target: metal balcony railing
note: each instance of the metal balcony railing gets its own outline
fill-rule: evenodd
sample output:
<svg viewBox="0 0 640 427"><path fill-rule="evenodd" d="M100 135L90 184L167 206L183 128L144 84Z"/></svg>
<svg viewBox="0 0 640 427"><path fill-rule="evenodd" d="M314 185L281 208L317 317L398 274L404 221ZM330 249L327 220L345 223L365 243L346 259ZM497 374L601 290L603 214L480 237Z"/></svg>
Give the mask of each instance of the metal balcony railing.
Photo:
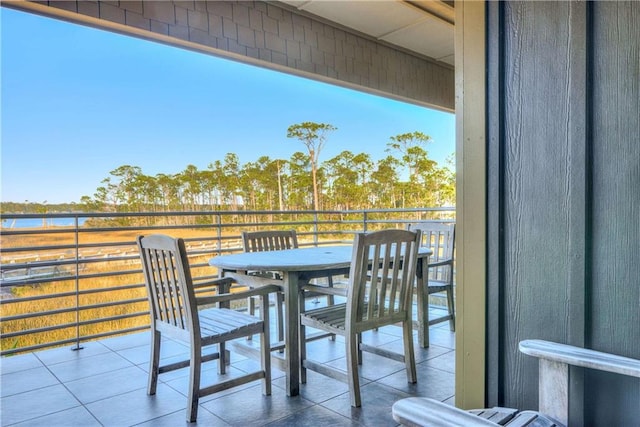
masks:
<svg viewBox="0 0 640 427"><path fill-rule="evenodd" d="M212 256L241 251L240 231L245 230L274 229L296 229L301 246L333 244L352 241L354 233L392 227L404 228L407 223L419 221L435 221L450 222L455 220L455 208L425 208L340 211L220 211L139 213L3 214L0 233L0 339L2 356L50 347L72 344L78 350L85 341L143 330L149 327L148 305L135 238L141 234L162 233L185 238L194 280L217 277L217 272L207 264ZM37 222L38 226L20 227L21 223L29 220ZM62 222L68 225L53 225Z"/></svg>

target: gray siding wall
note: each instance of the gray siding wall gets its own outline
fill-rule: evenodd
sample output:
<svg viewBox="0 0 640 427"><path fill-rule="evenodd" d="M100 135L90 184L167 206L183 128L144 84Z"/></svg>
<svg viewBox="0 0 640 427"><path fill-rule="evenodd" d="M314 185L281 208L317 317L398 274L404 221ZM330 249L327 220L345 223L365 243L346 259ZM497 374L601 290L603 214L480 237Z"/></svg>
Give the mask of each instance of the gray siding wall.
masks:
<svg viewBox="0 0 640 427"><path fill-rule="evenodd" d="M44 15L48 8L54 16L57 10L97 19L91 23L100 25L100 21L121 25L124 33L130 28L153 39L153 34L162 36L162 41L190 42L196 50L199 45L208 52L259 65L394 98L449 111L454 110L454 72L452 67L394 49L376 41L317 20L275 2L193 1L65 1L32 2L44 6ZM17 2L6 6L19 9L28 7Z"/></svg>
<svg viewBox="0 0 640 427"><path fill-rule="evenodd" d="M593 187L592 220L591 306L588 312L589 316L590 344L600 349L640 358L640 2L606 4L597 2L593 10L593 82L592 98L593 166L592 183ZM590 390L607 390L601 395L598 406L587 398L586 408L604 426L609 416L608 409L620 406L631 409L636 417L620 418L620 425L640 425L640 381L593 373L586 378L586 388Z"/></svg>
<svg viewBox="0 0 640 427"><path fill-rule="evenodd" d="M489 404L523 408L537 408L537 361L519 353L516 346L521 339L540 338L640 358L640 2L488 2L488 81L488 167L489 171L488 288L488 394ZM571 372L572 416L577 425L636 425L640 416L640 382L611 374L575 371Z"/></svg>

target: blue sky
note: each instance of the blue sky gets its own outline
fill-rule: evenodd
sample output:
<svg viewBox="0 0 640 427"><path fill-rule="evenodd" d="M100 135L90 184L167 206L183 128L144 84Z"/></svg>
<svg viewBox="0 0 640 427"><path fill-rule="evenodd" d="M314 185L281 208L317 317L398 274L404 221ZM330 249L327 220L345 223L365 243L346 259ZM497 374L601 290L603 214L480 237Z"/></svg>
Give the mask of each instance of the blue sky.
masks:
<svg viewBox="0 0 640 427"><path fill-rule="evenodd" d="M455 149L454 115L198 53L0 7L1 31L1 201L51 203L78 202L83 195L91 196L110 171L122 165L139 166L146 175L179 173L191 163L201 169L230 152L236 153L243 164L264 155L287 159L296 151L306 152L301 142L285 137L289 125L309 121L330 124L338 128L328 138L319 161L326 161L344 150L369 153L374 161L383 158L389 137L418 130L434 138L427 148L430 157L442 164Z"/></svg>

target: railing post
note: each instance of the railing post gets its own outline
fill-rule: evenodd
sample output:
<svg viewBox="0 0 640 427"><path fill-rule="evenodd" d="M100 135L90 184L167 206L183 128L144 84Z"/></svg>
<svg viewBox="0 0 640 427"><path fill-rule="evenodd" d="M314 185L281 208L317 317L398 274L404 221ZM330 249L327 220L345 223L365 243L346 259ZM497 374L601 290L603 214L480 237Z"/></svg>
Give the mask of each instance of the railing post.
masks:
<svg viewBox="0 0 640 427"><path fill-rule="evenodd" d="M75 286L76 316L76 342L75 347L72 347L71 351L77 351L83 349L80 343L79 306L79 263L79 220L77 214L74 218L74 222L75 248Z"/></svg>
<svg viewBox="0 0 640 427"><path fill-rule="evenodd" d="M221 215L219 214L215 214L214 216L217 220L217 245L218 255L221 255L222 248L221 239L222 235L221 230Z"/></svg>
<svg viewBox="0 0 640 427"><path fill-rule="evenodd" d="M314 239L314 244L317 248L318 244L318 211L314 211L314 236L313 241Z"/></svg>
<svg viewBox="0 0 640 427"><path fill-rule="evenodd" d="M363 211L363 232L366 233L367 231L367 226L368 218L367 211Z"/></svg>

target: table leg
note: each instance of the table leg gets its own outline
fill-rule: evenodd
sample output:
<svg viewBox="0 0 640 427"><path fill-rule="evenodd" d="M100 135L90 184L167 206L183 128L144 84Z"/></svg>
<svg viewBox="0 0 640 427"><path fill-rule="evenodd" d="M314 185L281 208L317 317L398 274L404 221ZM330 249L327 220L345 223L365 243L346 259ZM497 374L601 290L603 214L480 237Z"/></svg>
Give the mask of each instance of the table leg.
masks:
<svg viewBox="0 0 640 427"><path fill-rule="evenodd" d="M416 282L417 288L417 310L418 332L418 336L419 346L423 348L429 347L429 327L428 304L428 257L424 257L419 260L417 271L417 278Z"/></svg>
<svg viewBox="0 0 640 427"><path fill-rule="evenodd" d="M286 315L285 351L286 365L286 377L287 381L286 388L286 394L289 396L297 396L299 393L299 385L300 357L298 337L299 321L298 295L299 277L298 273L294 272L286 272L284 275L284 300Z"/></svg>

